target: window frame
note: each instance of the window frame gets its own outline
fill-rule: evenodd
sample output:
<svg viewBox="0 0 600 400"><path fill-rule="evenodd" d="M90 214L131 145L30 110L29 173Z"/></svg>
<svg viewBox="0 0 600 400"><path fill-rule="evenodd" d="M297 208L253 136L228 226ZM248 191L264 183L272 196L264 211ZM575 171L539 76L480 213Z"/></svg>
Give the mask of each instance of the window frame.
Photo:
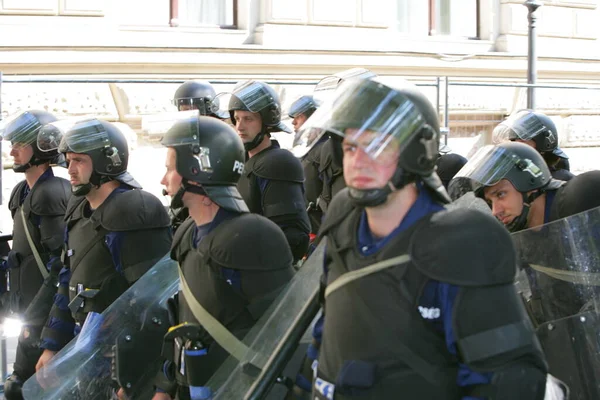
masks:
<svg viewBox="0 0 600 400"><path fill-rule="evenodd" d="M429 36L436 37L457 37L464 38L470 40L481 40L481 0L475 0L476 6L476 36L474 37L457 36L442 34L437 33L440 24L436 17L436 4L437 0L428 0L429 8L429 25L428 30Z"/></svg>
<svg viewBox="0 0 600 400"><path fill-rule="evenodd" d="M0 6L0 15L38 16L48 16L59 17L63 16L68 17L106 17L106 0L99 1L99 9L93 10L85 10L69 9L67 5L67 0L53 0L47 2L53 5L49 8L15 8L17 7L4 8L4 6Z"/></svg>
<svg viewBox="0 0 600 400"><path fill-rule="evenodd" d="M238 30L238 0L232 0L233 4L233 25L200 25L202 24L185 26L191 28L213 28L233 30ZM178 28L179 24L174 22L179 19L179 0L169 0L169 26Z"/></svg>

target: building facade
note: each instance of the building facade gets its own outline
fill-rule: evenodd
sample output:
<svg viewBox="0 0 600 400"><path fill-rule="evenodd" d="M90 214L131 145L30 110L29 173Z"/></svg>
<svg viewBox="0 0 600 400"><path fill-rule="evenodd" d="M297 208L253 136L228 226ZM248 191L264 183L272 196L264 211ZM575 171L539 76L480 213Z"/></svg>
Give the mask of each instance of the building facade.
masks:
<svg viewBox="0 0 600 400"><path fill-rule="evenodd" d="M5 75L2 87L2 109L4 116L28 108L44 108L61 115L97 115L112 120L125 122L142 133L145 117L174 109L170 102L177 83L152 83L153 79L205 79L216 82L218 90L228 90L238 80L252 78L275 82L286 105L300 94L308 93L322 76L352 67L365 67L390 80L405 76L425 85L435 85L438 77L449 77L450 136L472 135L487 132L502 118L517 109L525 107L525 89L508 87L453 86L460 83L525 83L527 71L527 9L520 0L0 0L0 70ZM551 0L538 9L538 79L540 83L592 86L600 82L600 56L598 0ZM561 144L567 147L600 146L600 90L537 89L537 107L553 116L561 131ZM148 83L81 83L49 82L58 79L147 79ZM435 104L438 98L443 106L445 95L443 78L440 87L428 86L423 88Z"/></svg>

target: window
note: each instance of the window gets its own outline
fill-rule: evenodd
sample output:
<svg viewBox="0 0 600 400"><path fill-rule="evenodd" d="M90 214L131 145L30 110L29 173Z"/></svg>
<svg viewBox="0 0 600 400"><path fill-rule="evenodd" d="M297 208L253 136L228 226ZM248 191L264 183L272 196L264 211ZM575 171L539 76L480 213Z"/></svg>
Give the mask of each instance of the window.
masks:
<svg viewBox="0 0 600 400"><path fill-rule="evenodd" d="M394 0L264 0L266 8L266 20L270 23L299 24L308 25L336 26L382 28L388 28L390 17L388 11Z"/></svg>
<svg viewBox="0 0 600 400"><path fill-rule="evenodd" d="M237 0L170 0L171 8L171 26L198 27L210 27L235 28L237 16Z"/></svg>
<svg viewBox="0 0 600 400"><path fill-rule="evenodd" d="M25 15L72 15L95 16L103 16L105 7L106 0L0 0L0 14Z"/></svg>
<svg viewBox="0 0 600 400"><path fill-rule="evenodd" d="M478 0L397 0L396 5L396 29L400 32L413 36L442 35L459 37L478 38L479 16L479 4Z"/></svg>
<svg viewBox="0 0 600 400"><path fill-rule="evenodd" d="M434 17L430 21L430 35L445 35L461 37L478 38L478 0L429 0L430 6L430 15Z"/></svg>

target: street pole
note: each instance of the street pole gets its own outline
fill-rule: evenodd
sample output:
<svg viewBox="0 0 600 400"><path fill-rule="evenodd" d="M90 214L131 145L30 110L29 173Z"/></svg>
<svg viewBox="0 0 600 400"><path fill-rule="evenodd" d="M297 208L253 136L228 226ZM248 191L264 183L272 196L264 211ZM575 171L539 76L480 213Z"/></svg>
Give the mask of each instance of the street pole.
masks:
<svg viewBox="0 0 600 400"><path fill-rule="evenodd" d="M536 25L537 19L536 10L544 4L540 1L536 0L527 0L524 4L528 10L528 20L529 24L528 37L528 84L535 85L537 78L537 53L536 44L537 38ZM528 87L527 92L527 109L535 109L535 87Z"/></svg>

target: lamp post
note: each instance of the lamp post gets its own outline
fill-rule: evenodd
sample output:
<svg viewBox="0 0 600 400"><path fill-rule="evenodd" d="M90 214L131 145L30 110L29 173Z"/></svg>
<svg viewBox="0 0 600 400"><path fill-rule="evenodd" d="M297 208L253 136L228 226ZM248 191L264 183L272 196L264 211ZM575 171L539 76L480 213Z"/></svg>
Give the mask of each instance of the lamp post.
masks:
<svg viewBox="0 0 600 400"><path fill-rule="evenodd" d="M528 0L523 3L528 8L528 20L529 24L528 35L528 69L527 82L532 85L536 83L537 77L537 54L536 43L537 39L536 24L537 21L536 10L544 4L540 1L536 0ZM531 109L535 109L535 87L528 87L527 92L527 108Z"/></svg>

